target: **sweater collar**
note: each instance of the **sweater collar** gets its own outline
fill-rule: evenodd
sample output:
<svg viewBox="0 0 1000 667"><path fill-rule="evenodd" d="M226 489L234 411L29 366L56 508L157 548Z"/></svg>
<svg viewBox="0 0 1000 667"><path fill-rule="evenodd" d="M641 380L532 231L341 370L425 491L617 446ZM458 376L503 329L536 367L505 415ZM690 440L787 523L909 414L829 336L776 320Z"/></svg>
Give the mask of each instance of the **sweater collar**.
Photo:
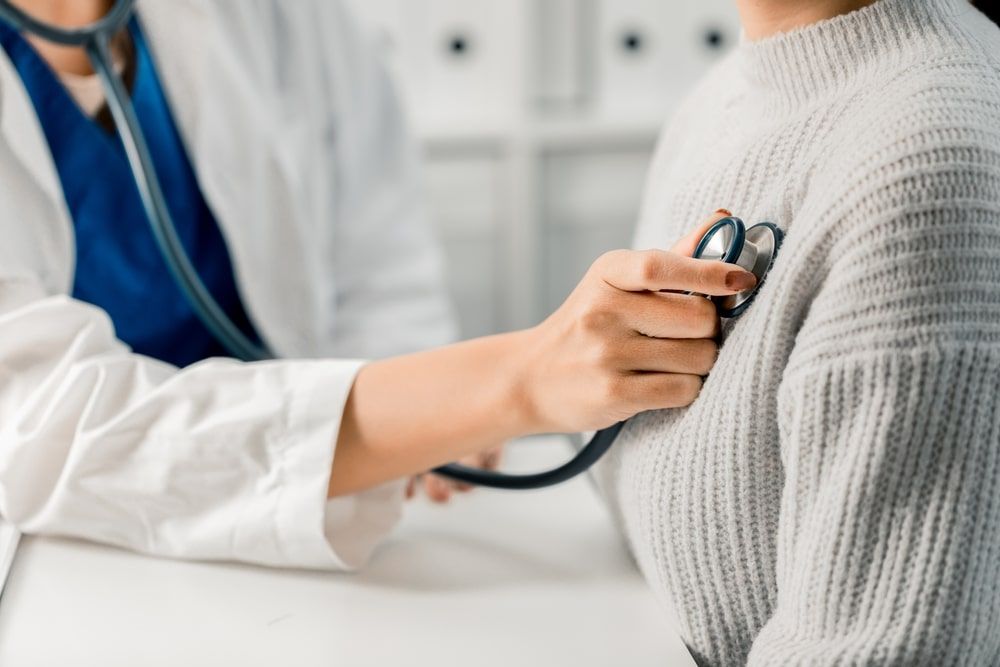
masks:
<svg viewBox="0 0 1000 667"><path fill-rule="evenodd" d="M963 11L974 11L968 0L881 0L861 9L795 30L754 41L744 39L739 47L738 58L751 89L758 91L765 97L765 104L773 111L793 109L820 98L843 91L862 73L886 67L909 51L908 46L917 43L924 47L949 41L953 23L947 19Z"/></svg>

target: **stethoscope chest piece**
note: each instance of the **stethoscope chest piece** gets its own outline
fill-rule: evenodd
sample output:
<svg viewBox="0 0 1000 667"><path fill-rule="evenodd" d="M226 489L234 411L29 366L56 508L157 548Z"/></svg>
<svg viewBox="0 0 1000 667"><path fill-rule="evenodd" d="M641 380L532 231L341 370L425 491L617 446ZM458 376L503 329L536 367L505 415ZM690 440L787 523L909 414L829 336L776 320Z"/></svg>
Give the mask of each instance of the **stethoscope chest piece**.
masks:
<svg viewBox="0 0 1000 667"><path fill-rule="evenodd" d="M740 218L727 217L714 224L703 237L694 253L694 258L719 261L738 265L754 274L757 279L756 287L731 296L713 298L721 318L737 318L748 308L763 285L781 246L784 234L774 223L764 222L748 228Z"/></svg>

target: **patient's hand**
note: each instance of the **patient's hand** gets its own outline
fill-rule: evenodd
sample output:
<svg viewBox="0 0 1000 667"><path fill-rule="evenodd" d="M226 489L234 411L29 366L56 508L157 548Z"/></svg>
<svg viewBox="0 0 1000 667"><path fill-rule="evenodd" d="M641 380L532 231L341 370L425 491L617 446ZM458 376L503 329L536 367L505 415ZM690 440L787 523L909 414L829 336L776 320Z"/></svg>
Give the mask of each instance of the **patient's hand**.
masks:
<svg viewBox="0 0 1000 667"><path fill-rule="evenodd" d="M454 494L468 492L474 487L430 473L421 475L412 477L408 483L406 491L406 499L414 499L421 490L435 503L448 503ZM499 467L502 457L503 447L500 446L472 456L462 459L459 463L466 466L494 470Z"/></svg>

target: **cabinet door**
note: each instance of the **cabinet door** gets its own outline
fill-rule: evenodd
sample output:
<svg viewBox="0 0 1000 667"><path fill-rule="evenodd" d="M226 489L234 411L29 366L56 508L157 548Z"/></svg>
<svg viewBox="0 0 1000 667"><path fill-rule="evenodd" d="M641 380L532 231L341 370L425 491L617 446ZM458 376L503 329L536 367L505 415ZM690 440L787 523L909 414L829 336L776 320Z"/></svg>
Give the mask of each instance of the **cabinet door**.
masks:
<svg viewBox="0 0 1000 667"><path fill-rule="evenodd" d="M603 113L615 115L648 115L668 111L681 94L739 37L738 18L731 0L710 0L667 2L663 0L597 0L595 39L595 83L598 109Z"/></svg>
<svg viewBox="0 0 1000 667"><path fill-rule="evenodd" d="M597 257L606 251L630 247L651 152L652 146L588 152L563 152L549 154L543 161L543 270L546 308L550 311L562 303Z"/></svg>
<svg viewBox="0 0 1000 667"><path fill-rule="evenodd" d="M531 36L534 41L532 46L534 99L536 107L543 111L563 111L579 109L587 102L589 75L587 61L590 44L589 34L592 16L591 0L538 0L531 17L534 25Z"/></svg>
<svg viewBox="0 0 1000 667"><path fill-rule="evenodd" d="M434 155L426 162L425 179L430 215L444 249L449 287L458 312L462 336L466 338L491 334L500 330L500 246L497 222L501 213L497 162L491 155Z"/></svg>
<svg viewBox="0 0 1000 667"><path fill-rule="evenodd" d="M418 114L432 124L439 124L453 118L484 117L505 119L521 102L523 50L521 3L513 0L410 0L406 13L406 23L414 43L413 54L415 71L412 89L418 106Z"/></svg>

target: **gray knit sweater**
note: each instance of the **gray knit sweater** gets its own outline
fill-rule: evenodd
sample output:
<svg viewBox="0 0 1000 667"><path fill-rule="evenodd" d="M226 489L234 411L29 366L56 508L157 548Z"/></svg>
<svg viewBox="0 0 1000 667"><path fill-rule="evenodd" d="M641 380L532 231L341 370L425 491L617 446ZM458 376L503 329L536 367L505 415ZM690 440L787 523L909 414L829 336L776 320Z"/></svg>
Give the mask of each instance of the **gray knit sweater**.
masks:
<svg viewBox="0 0 1000 667"><path fill-rule="evenodd" d="M884 0L857 12L760 42L743 44L698 87L666 131L651 176L637 246L665 247L718 207L729 207L750 222L772 220L788 232L784 248L758 300L742 318L726 325L721 355L698 400L690 409L645 414L633 421L599 473L647 580L678 618L685 640L701 665L1000 665L1000 31L963 0Z"/></svg>

